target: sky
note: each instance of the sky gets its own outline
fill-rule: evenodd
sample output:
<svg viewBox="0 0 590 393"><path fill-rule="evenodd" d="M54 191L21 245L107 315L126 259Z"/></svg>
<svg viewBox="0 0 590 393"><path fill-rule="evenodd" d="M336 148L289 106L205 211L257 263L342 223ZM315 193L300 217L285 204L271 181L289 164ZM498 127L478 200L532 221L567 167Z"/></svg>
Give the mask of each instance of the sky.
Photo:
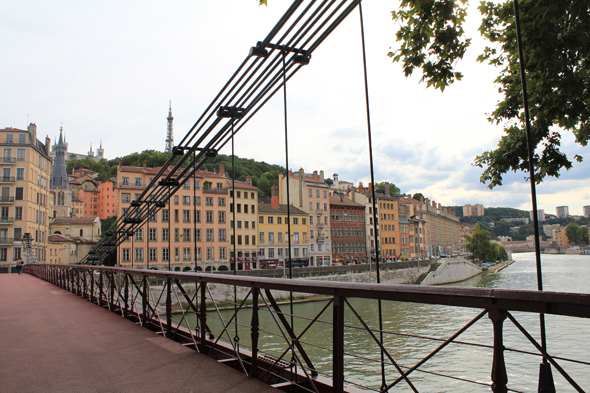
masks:
<svg viewBox="0 0 590 393"><path fill-rule="evenodd" d="M58 137L62 126L70 152L83 153L102 144L107 160L150 149L164 151L169 101L174 115L174 140L180 141L247 55L250 47L266 36L291 2L283 0L268 0L269 6L259 6L257 0L234 0L104 1L98 2L22 0L3 2L0 18L0 127L25 129L29 122L37 123L39 139ZM481 203L486 207L512 207L531 211L530 186L524 173L507 173L502 186L490 190L479 181L482 169L472 166L476 155L494 148L503 134L502 126L489 123L486 118L501 97L494 82L498 70L475 61L485 45L477 33L480 17L474 3L470 7L465 34L474 40L457 69L464 74L463 80L448 87L443 94L419 83L420 73L405 79L400 63L392 63L387 53L400 47L394 38L398 26L390 18L399 1L368 0L363 2L375 180L393 182L404 193L419 193L445 206ZM288 82L289 167L293 170L324 171L327 178L337 172L339 179L367 185L370 181L369 157L360 32L358 12L353 12L313 55L311 62ZM283 99L279 93L236 135L235 154L239 156L285 166ZM537 187L538 207L553 215L557 206L569 206L570 214L582 215L582 206L590 205L589 164L586 160L556 179L547 179ZM562 133L562 151L587 157L589 148L577 145L570 133Z"/></svg>

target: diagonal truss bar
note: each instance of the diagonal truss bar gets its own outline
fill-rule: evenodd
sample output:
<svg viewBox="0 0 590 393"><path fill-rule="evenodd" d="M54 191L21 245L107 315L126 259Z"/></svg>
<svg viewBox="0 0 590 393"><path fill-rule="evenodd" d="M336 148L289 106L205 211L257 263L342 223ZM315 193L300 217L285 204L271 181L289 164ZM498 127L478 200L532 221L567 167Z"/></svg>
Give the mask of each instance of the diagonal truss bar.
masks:
<svg viewBox="0 0 590 393"><path fill-rule="evenodd" d="M411 382L401 368L389 353L383 345L382 340L378 339L374 334L370 327L366 324L362 317L357 313L355 308L351 305L347 298L343 297L345 302L356 317L363 326L366 331L370 334L372 338L377 344L380 348L383 354L387 356L392 364L397 370L408 385L414 392L418 392L418 391ZM384 391L388 391L388 388L381 390Z"/></svg>
<svg viewBox="0 0 590 393"><path fill-rule="evenodd" d="M283 86L283 72L286 80L294 76L304 65L308 64L312 54L354 9L361 0L337 0L312 1L302 8L303 0L295 0L262 42L258 42L180 142L173 150L172 156L162 167L123 216L117 220L103 238L78 264L99 265L137 230L143 226L150 217L166 206L172 196L212 157L227 144L231 137L230 126L233 121L235 128L234 134L243 128L248 122ZM238 108L241 116L228 118L220 114L219 108ZM282 70L282 56L285 56L285 71Z"/></svg>
<svg viewBox="0 0 590 393"><path fill-rule="evenodd" d="M560 373L570 384L573 387L579 392L585 392L554 359L553 357L548 354L545 350L528 332L511 314L510 312L506 311L507 316L510 320L521 332L537 349L541 353Z"/></svg>

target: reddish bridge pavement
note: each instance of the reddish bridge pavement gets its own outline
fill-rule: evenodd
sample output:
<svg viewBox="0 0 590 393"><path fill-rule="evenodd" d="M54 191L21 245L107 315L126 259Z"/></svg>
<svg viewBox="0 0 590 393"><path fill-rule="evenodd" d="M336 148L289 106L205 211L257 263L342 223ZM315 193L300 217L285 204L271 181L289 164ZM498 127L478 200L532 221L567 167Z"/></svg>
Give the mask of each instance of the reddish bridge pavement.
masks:
<svg viewBox="0 0 590 393"><path fill-rule="evenodd" d="M197 392L278 392L271 387L157 334L56 286L29 275L0 274L0 393L20 392Z"/></svg>

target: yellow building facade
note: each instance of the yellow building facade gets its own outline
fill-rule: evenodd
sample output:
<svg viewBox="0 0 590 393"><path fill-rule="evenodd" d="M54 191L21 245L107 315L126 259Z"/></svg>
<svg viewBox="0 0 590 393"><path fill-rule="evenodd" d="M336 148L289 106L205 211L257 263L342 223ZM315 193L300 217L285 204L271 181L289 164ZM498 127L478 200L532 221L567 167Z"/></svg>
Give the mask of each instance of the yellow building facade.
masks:
<svg viewBox="0 0 590 393"><path fill-rule="evenodd" d="M0 130L0 147L2 155L0 159L1 172L0 187L0 266L7 267L14 267L17 261L21 256L26 263L46 261L47 238L49 233L49 221L53 207L53 196L49 190L52 162L49 156L49 148L50 142L47 137L44 144L37 139L37 128L35 124L31 123L26 130L7 128ZM27 253L27 243L25 234L30 234L30 254Z"/></svg>

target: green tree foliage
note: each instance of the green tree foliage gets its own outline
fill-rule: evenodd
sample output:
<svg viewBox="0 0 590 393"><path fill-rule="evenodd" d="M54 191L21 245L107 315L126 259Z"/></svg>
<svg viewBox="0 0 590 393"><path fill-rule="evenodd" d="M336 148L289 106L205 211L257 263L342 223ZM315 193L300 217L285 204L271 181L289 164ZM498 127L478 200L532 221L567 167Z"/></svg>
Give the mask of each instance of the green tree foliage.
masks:
<svg viewBox="0 0 590 393"><path fill-rule="evenodd" d="M560 150L562 131L572 132L578 144L586 146L590 137L590 14L587 0L520 0L520 14L531 121L532 142L534 150L535 181L540 182L547 176L558 177L562 169L570 170L573 161L582 161L581 155L568 156ZM500 140L496 149L484 152L475 158L475 165L483 169L480 180L491 188L502 184L502 176L509 171L528 170L528 160L514 18L513 0L504 0L500 2L482 1L479 9L483 17L479 31L491 44L478 59L499 68L499 73L496 82L503 97L489 117L490 121L504 126L505 134ZM402 61L406 76L411 75L415 68L421 69L423 76L421 80L442 91L448 85L461 78L461 74L453 71L456 61L462 58L470 41L464 37L462 26L466 13L464 0L402 0L400 12L392 12L393 19L401 25L396 37L402 46L389 54L395 61Z"/></svg>
<svg viewBox="0 0 590 393"><path fill-rule="evenodd" d="M418 200L424 200L424 197L422 193L415 193L412 197L413 199Z"/></svg>
<svg viewBox="0 0 590 393"><path fill-rule="evenodd" d="M402 0L398 12L392 11L392 17L394 21L399 22L400 28L396 34L397 41L402 43L399 49L388 54L395 62L402 62L405 75L410 76L416 68L421 69L422 75L421 82L426 82L427 88L431 86L442 91L456 79L461 80L462 74L454 71L454 64L457 60L462 59L470 43L470 39L465 38L462 26L466 15L466 0Z"/></svg>
<svg viewBox="0 0 590 393"><path fill-rule="evenodd" d="M117 217L115 216L113 216L106 219L102 220L101 221L101 237L104 237L107 230L111 229L111 228L116 221L117 221Z"/></svg>
<svg viewBox="0 0 590 393"><path fill-rule="evenodd" d="M400 195L401 192L399 188L392 183L389 183L390 192L390 196L393 196ZM375 186L375 191L380 193L385 194L385 182L380 182L382 183L377 183Z"/></svg>
<svg viewBox="0 0 590 393"><path fill-rule="evenodd" d="M490 207L485 209L484 215L495 220L499 220L503 218L528 218L530 215L528 211L513 208L501 207L496 208Z"/></svg>
<svg viewBox="0 0 590 393"><path fill-rule="evenodd" d="M332 186L334 182L333 179L329 178L327 178L323 181L330 186Z"/></svg>
<svg viewBox="0 0 590 393"><path fill-rule="evenodd" d="M572 245L589 244L588 233L588 226L580 226L576 223L569 223L566 227L566 235L569 241Z"/></svg>
<svg viewBox="0 0 590 393"><path fill-rule="evenodd" d="M507 259L507 255L505 249L497 244L490 242L490 232L477 226L476 229L472 235L464 235L465 239L467 240L466 249L473 253L475 259L479 259L481 261L491 262L502 259L503 260Z"/></svg>

